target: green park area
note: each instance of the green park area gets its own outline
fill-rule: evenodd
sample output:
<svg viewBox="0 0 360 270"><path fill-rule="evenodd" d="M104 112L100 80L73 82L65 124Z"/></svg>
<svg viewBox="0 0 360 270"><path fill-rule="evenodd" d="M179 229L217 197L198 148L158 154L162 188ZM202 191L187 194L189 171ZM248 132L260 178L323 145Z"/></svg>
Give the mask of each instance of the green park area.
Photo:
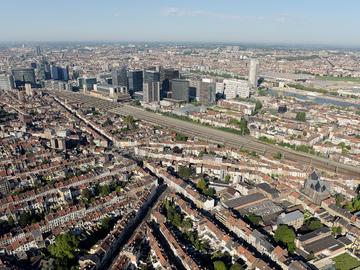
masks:
<svg viewBox="0 0 360 270"><path fill-rule="evenodd" d="M332 259L335 263L335 266L336 270L350 270L360 266L360 261L354 257L347 253L344 253Z"/></svg>

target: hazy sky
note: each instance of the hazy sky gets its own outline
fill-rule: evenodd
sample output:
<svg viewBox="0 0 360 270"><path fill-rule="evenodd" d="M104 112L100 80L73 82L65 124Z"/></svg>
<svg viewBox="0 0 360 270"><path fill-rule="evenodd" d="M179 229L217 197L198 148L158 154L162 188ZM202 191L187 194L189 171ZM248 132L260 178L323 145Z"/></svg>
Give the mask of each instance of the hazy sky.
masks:
<svg viewBox="0 0 360 270"><path fill-rule="evenodd" d="M360 0L200 0L127 0L0 0L0 41L70 41L93 40L140 41L197 41L278 43L301 44L319 44L360 46Z"/></svg>

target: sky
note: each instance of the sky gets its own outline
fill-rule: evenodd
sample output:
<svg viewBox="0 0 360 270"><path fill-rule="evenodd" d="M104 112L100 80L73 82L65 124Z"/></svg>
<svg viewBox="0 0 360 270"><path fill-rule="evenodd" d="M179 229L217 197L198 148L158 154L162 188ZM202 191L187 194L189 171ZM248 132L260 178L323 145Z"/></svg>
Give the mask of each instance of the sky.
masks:
<svg viewBox="0 0 360 270"><path fill-rule="evenodd" d="M0 42L15 41L172 41L219 42L272 44L335 45L360 47L360 0L199 0L85 0L0 0Z"/></svg>

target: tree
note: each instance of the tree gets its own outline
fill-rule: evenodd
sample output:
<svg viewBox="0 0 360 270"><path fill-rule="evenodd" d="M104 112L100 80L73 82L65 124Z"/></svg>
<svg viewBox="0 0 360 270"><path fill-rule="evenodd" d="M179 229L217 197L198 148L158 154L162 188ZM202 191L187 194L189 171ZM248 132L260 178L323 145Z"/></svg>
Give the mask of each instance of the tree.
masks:
<svg viewBox="0 0 360 270"><path fill-rule="evenodd" d="M216 261L212 264L214 265L214 270L227 270L227 268L224 262L220 261Z"/></svg>
<svg viewBox="0 0 360 270"><path fill-rule="evenodd" d="M8 219L8 223L10 227L14 227L15 223L14 219L11 215Z"/></svg>
<svg viewBox="0 0 360 270"><path fill-rule="evenodd" d="M231 177L229 176L231 175L226 175L224 179L226 183L227 182L230 182Z"/></svg>
<svg viewBox="0 0 360 270"><path fill-rule="evenodd" d="M191 176L192 172L191 168L184 166L179 166L178 173L181 178L187 179Z"/></svg>
<svg viewBox="0 0 360 270"><path fill-rule="evenodd" d="M230 270L244 270L244 268L238 263L233 264L230 268Z"/></svg>
<svg viewBox="0 0 360 270"><path fill-rule="evenodd" d="M247 217L252 224L257 225L260 223L261 219L262 218L258 216L253 214L249 214L248 216L247 214Z"/></svg>
<svg viewBox="0 0 360 270"><path fill-rule="evenodd" d="M258 112L261 108L262 110L263 105L262 104L259 100L256 100L255 107L255 112Z"/></svg>
<svg viewBox="0 0 360 270"><path fill-rule="evenodd" d="M74 259L76 254L75 251L78 249L79 245L79 240L72 234L68 232L67 232L56 237L55 242L55 243L49 246L49 251L51 255L57 258L62 259Z"/></svg>
<svg viewBox="0 0 360 270"><path fill-rule="evenodd" d="M208 186L206 181L204 179L200 179L197 184L197 188L201 190L201 191L205 191L203 190L207 189Z"/></svg>
<svg viewBox="0 0 360 270"><path fill-rule="evenodd" d="M318 219L314 217L312 218L311 218L305 222L305 224L309 230L314 231L318 229L323 227L324 226L319 219Z"/></svg>
<svg viewBox="0 0 360 270"><path fill-rule="evenodd" d="M176 138L175 136L176 141L186 142L188 139L188 137L180 133L176 133Z"/></svg>
<svg viewBox="0 0 360 270"><path fill-rule="evenodd" d="M342 227L340 226L334 226L333 228L332 226L332 230L331 228L333 235L335 235L336 236L342 234Z"/></svg>
<svg viewBox="0 0 360 270"><path fill-rule="evenodd" d="M239 128L242 135L245 135L250 133L249 129L248 128L248 123L245 119L241 119L240 121L236 119L230 119L228 122L229 125L231 125L235 126Z"/></svg>
<svg viewBox="0 0 360 270"><path fill-rule="evenodd" d="M204 195L209 196L207 197L211 197L215 196L216 192L217 191L213 188L209 188L209 187L207 188L203 191Z"/></svg>
<svg viewBox="0 0 360 270"><path fill-rule="evenodd" d="M109 230L111 227L111 219L110 217L106 217L102 219L101 222L101 228L104 230Z"/></svg>
<svg viewBox="0 0 360 270"><path fill-rule="evenodd" d="M277 152L276 155L275 153L273 157L276 159L281 160L283 156L281 152Z"/></svg>
<svg viewBox="0 0 360 270"><path fill-rule="evenodd" d="M19 217L19 218L18 222L21 227L24 227L32 223L32 217L31 213L27 212L22 212Z"/></svg>
<svg viewBox="0 0 360 270"><path fill-rule="evenodd" d="M305 122L306 120L306 113L304 112L298 112L296 115L296 120L299 121Z"/></svg>
<svg viewBox="0 0 360 270"><path fill-rule="evenodd" d="M185 218L182 222L181 226L188 230L191 229L192 229L193 225L191 219L187 218Z"/></svg>
<svg viewBox="0 0 360 270"><path fill-rule="evenodd" d="M275 232L275 239L277 242L281 242L286 245L289 252L294 252L295 250L295 246L294 241L296 237L294 230L290 227L286 225L279 225Z"/></svg>
<svg viewBox="0 0 360 270"><path fill-rule="evenodd" d="M128 129L130 129L134 128L135 124L135 121L132 115L127 115L124 119L124 123L126 124Z"/></svg>
<svg viewBox="0 0 360 270"><path fill-rule="evenodd" d="M335 193L336 206L340 207L342 206L342 202L345 200L345 196L343 194L337 193L336 195Z"/></svg>
<svg viewBox="0 0 360 270"><path fill-rule="evenodd" d="M103 196L101 197L109 195L111 191L110 188L110 186L108 185L104 185L100 187L100 196Z"/></svg>
<svg viewBox="0 0 360 270"><path fill-rule="evenodd" d="M92 196L92 195L91 191L87 188L86 188L82 190L81 193L81 199L87 202L89 202L91 200Z"/></svg>

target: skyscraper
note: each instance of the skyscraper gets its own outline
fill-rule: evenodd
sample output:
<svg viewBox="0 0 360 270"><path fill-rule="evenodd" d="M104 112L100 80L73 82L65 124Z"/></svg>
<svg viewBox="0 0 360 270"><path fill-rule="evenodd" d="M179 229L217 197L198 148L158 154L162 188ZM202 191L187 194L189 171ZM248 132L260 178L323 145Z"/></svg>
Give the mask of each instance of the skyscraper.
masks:
<svg viewBox="0 0 360 270"><path fill-rule="evenodd" d="M183 100L187 102L189 101L189 85L190 85L188 80L177 79L173 79L171 82L172 86L172 99L179 100Z"/></svg>
<svg viewBox="0 0 360 270"><path fill-rule="evenodd" d="M46 62L45 61L43 62L39 65L38 71L38 75L41 80L47 80L51 79L50 65Z"/></svg>
<svg viewBox="0 0 360 270"><path fill-rule="evenodd" d="M36 81L35 78L35 74L34 69L30 68L17 68L12 70L12 74L14 78L16 88L17 87L23 86L26 84L24 83L29 83L33 86L35 86Z"/></svg>
<svg viewBox="0 0 360 270"><path fill-rule="evenodd" d="M211 79L203 79L202 81L198 81L197 84L197 99L200 103L207 104L211 104L215 102L216 100L216 86L215 81L214 81Z"/></svg>
<svg viewBox="0 0 360 270"><path fill-rule="evenodd" d="M36 46L36 55L39 56L41 55L41 47L40 46Z"/></svg>
<svg viewBox="0 0 360 270"><path fill-rule="evenodd" d="M159 82L160 80L160 72L159 72L155 70L145 70L144 73L143 81L144 83L153 82Z"/></svg>
<svg viewBox="0 0 360 270"><path fill-rule="evenodd" d="M127 69L125 66L120 69L118 69L112 70L112 74L111 72L112 78L112 85L117 86L124 86L128 87L128 80L127 73Z"/></svg>
<svg viewBox="0 0 360 270"><path fill-rule="evenodd" d="M0 74L0 90L10 90L14 88L14 80L12 75L7 74L3 73L5 74Z"/></svg>
<svg viewBox="0 0 360 270"><path fill-rule="evenodd" d="M160 83L158 82L148 82L143 84L143 101L146 103L159 102L160 100Z"/></svg>
<svg viewBox="0 0 360 270"><path fill-rule="evenodd" d="M167 93L171 90L172 86L171 85L171 80L180 78L179 77L179 71L171 68L167 68L169 69L161 69L160 72L160 78L161 88L160 93L161 91L161 97L167 97Z"/></svg>
<svg viewBox="0 0 360 270"><path fill-rule="evenodd" d="M50 69L51 78L55 80L60 80L67 81L69 80L69 76L68 67L61 67L53 65L52 66L51 64Z"/></svg>
<svg viewBox="0 0 360 270"><path fill-rule="evenodd" d="M132 94L135 92L142 91L143 89L143 71L141 70L130 70L128 73L128 89L130 94Z"/></svg>
<svg viewBox="0 0 360 270"><path fill-rule="evenodd" d="M256 59L251 59L250 61L249 72L249 76L248 78L250 87L255 88L257 87L258 81L258 75L259 61Z"/></svg>

